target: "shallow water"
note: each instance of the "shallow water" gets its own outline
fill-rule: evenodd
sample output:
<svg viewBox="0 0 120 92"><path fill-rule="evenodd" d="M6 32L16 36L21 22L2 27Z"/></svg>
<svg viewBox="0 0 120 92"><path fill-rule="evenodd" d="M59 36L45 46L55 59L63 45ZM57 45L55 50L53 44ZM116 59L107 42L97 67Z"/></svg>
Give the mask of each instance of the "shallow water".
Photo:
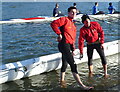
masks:
<svg viewBox="0 0 120 92"><path fill-rule="evenodd" d="M52 30L50 26L50 22L42 22L40 23L34 23L12 24L8 24L0 25L2 29L2 38L0 38L0 40L2 44L0 42L0 59L2 56L2 63L0 63L0 64L4 64L10 62L15 62L19 60L23 60L27 59L41 56L58 52L56 39L56 35ZM60 88L59 81L59 74L60 70L53 71L48 73L45 73L31 77L22 79L21 80L17 80L13 82L3 83L5 84L0 85L0 91L7 92L11 91L12 92L16 90L17 91L26 91L30 92L30 91L34 92L39 91L52 91L57 92L55 91L65 92L69 91L73 92L78 91L82 92L82 90L75 81L71 73L70 68L68 68L66 74L67 89ZM118 54L115 55L107 57L108 63L108 72L111 76L107 79L103 79L103 69L101 65L101 63L99 59L93 62L94 66L94 72L95 74L93 78L88 78L88 72L87 63L83 63L78 65L78 70L82 80L86 85L91 85L95 87L95 89L91 91L94 92L112 92L120 90L120 85L119 78L120 74L119 71L118 58ZM54 8L55 2L53 3L44 3L46 2L40 3L31 3L29 2L25 3L21 3L15 2L17 3L2 3L2 18L4 19L17 18L24 18L38 16L38 15L45 16L52 16L52 9ZM114 19L111 17L108 19L103 20L97 19L92 19L92 21L98 21L101 25L102 26L105 33L105 42L106 42L112 41L120 39L120 32L119 34L120 25L118 19ZM82 13L86 13L90 14L91 12L91 7L92 7L94 3L92 2L84 2L82 3L78 3L78 9L79 9L84 12ZM67 8L72 5L72 1L71 3L67 3L61 2L60 4L60 8L66 15ZM80 21L80 23L76 23L77 29L76 49L77 47L78 49L78 40L79 30L82 26L83 25ZM108 2L102 2L98 5L104 5L104 7L100 7L101 10L105 10L105 12L107 12L106 7L108 6ZM114 4L117 8L118 4L118 3L114 2ZM86 6L83 5L85 4ZM47 6L49 7L44 7Z"/></svg>
<svg viewBox="0 0 120 92"><path fill-rule="evenodd" d="M59 84L59 80L60 76L59 77L60 70L53 71L48 73L45 73L38 75L27 78L26 78L12 82L5 83L1 85L0 86L2 86L3 92L6 91L6 92L18 90L19 91L30 91L34 92L39 91L52 91L56 92L56 91L60 92L64 92L68 91L70 92L74 91L78 91L82 92L83 89L80 88L74 79L71 73L71 72L70 68L67 68L66 75L65 79L67 84L67 88L61 88ZM114 54L116 55L109 56L107 57L108 67L108 73L110 76L109 78L105 79L103 76L103 70L100 59L95 60L93 61L94 71L94 76L91 78L88 77L88 71L87 62L79 64L77 67L78 67L79 74L83 83L90 86L94 86L94 90L93 88L92 92L114 92L120 90L119 76L120 76L119 71L120 69L118 65L118 54Z"/></svg>

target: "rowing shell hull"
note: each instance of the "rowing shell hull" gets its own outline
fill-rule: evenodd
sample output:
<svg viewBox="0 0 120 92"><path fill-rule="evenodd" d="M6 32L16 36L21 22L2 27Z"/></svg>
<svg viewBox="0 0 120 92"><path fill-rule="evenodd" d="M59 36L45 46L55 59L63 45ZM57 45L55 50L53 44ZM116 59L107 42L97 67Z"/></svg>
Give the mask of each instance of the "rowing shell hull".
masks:
<svg viewBox="0 0 120 92"><path fill-rule="evenodd" d="M26 60L22 61L14 62L15 63L10 63L3 65L0 66L0 84L10 81L16 80L19 79L26 77L31 77L29 76L37 75L42 73L47 72L54 70L60 69L62 64L61 61L61 53L54 53L56 54L52 54L44 56L43 56L36 58ZM111 55L118 53L119 53L118 46L118 40L115 41L111 42L109 42L104 44L104 48L105 54L106 56ZM86 48L85 46L83 50L84 52L84 56L80 61L79 56L79 51L77 48L75 51L75 55L74 57L76 64L82 63L87 61L87 53ZM94 51L93 58L94 59L98 59L99 57L99 56L96 51Z"/></svg>
<svg viewBox="0 0 120 92"><path fill-rule="evenodd" d="M40 20L38 16L37 18L31 19L33 18L27 19L29 18L23 19L12 19L5 21L0 21L0 24L11 24L24 23L35 23L48 21L52 21L58 19L60 17L48 17L41 19Z"/></svg>
<svg viewBox="0 0 120 92"><path fill-rule="evenodd" d="M47 21L52 21L57 19L61 17L49 17L45 16L47 17L43 16L37 16L39 17L28 18L16 19L12 19L4 21L0 21L0 24L12 24L16 23L14 24L19 23L33 23L31 22L36 23ZM89 15L91 19L98 18L96 19L101 19L105 18L103 19L108 18L114 18L112 19L116 18L114 19L118 18L117 19L119 18L119 14L101 14L99 15ZM76 20L77 20L81 21L81 18L83 14L80 14L76 16L75 19Z"/></svg>

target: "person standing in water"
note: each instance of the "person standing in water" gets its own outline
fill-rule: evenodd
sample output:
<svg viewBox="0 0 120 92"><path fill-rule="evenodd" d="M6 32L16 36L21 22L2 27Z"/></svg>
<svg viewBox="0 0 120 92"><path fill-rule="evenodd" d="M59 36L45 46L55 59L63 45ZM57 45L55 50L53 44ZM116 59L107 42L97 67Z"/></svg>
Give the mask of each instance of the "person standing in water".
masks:
<svg viewBox="0 0 120 92"><path fill-rule="evenodd" d="M79 42L80 58L83 58L83 54L84 40L86 40L87 44L87 52L88 60L89 76L92 77L93 75L93 66L92 62L93 50L96 49L100 56L102 63L104 71L104 76L106 79L109 75L107 73L107 66L106 57L105 57L103 44L104 42L104 32L102 28L98 22L91 22L89 17L88 15L84 15L80 18L82 18L82 23L85 25L80 29Z"/></svg>
<svg viewBox="0 0 120 92"><path fill-rule="evenodd" d="M92 89L94 87L88 87L83 84L78 73L77 69L77 65L75 63L73 56L73 52L75 49L76 32L76 25L75 27L74 22L73 20L76 15L77 11L77 8L75 7L69 7L68 10L68 16L66 17L62 17L58 19L53 21L51 24L51 26L53 30L58 36L58 38L57 38L59 43L58 44L58 48L59 50L62 54L62 63L60 79L61 87L65 87L66 86L65 83L65 72L68 64L70 65L71 71L75 80L77 81L80 86L86 90Z"/></svg>

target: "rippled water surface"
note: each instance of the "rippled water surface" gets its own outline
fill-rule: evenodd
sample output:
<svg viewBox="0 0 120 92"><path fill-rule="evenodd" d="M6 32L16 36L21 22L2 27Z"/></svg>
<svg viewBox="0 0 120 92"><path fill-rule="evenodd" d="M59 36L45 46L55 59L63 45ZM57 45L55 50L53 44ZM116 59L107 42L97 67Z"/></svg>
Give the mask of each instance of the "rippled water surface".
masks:
<svg viewBox="0 0 120 92"><path fill-rule="evenodd" d="M82 92L82 90L76 82L73 77L71 73L71 72L70 68L67 68L65 80L66 80L67 88L61 88L59 84L59 78L60 78L59 74L60 70L53 71L51 72L38 75L27 78L22 79L20 80L16 80L16 81L3 84L2 83L3 92L6 91L16 91L14 90L23 91L30 91L34 92L39 91L54 91L65 92L78 91ZM88 77L88 69L86 61L85 63L83 63L79 64L78 67L79 74L83 83L87 85L94 86L94 89L91 91L89 92L118 92L119 89L120 91L119 78L120 74L119 73L120 67L119 69L118 62L118 54L117 54L115 55L114 55L107 57L108 67L108 72L110 75L110 77L106 79L103 76L103 69L101 64L100 59L95 60L93 61L94 71L94 76L91 78Z"/></svg>
<svg viewBox="0 0 120 92"><path fill-rule="evenodd" d="M23 60L40 56L44 55L58 52L56 38L57 35L53 32L50 26L50 23L52 22L41 22L39 23L31 23L13 24L3 24L2 27L2 55L2 63L14 62L19 60ZM49 2L51 3L45 2L21 2L22 3L16 2L6 2L2 3L2 18L5 19L17 18L34 17L39 15L44 16L51 16L51 14L55 4L55 2ZM92 18L92 21L98 21L101 25L102 26L105 33L105 42L112 41L120 38L119 31L118 31L120 27L119 26L118 18L114 17L109 17L109 19L104 19L102 20L98 18ZM79 2L81 3L77 3L78 7L78 9L82 12L90 14L92 11L93 10L89 7L92 7L94 3L92 2ZM60 10L63 11L66 15L66 9L74 3L71 2L63 2L59 3L60 6ZM79 30L83 25L81 22L80 23L76 23L77 29L77 35L76 44L76 48L78 48L78 40ZM99 7L101 10L105 10L106 14L107 12L106 7L109 7L108 6L108 2L104 3L105 2L102 2L98 4L100 5L104 5L105 7ZM116 2L117 3L114 2L115 7L118 8L118 3ZM84 5L86 5L86 7L80 8ZM86 8L89 8L90 10L88 11ZM46 12L43 10L47 10L47 12ZM47 7L44 6L49 6Z"/></svg>
<svg viewBox="0 0 120 92"><path fill-rule="evenodd" d="M0 59L2 56L2 64L4 64L10 62L15 62L19 60L23 60L31 58L37 57L54 53L58 52L56 39L57 35L53 32L50 26L50 22L41 22L39 23L33 23L11 24L6 24L0 25L2 30L2 38L0 38L0 41L2 41L2 45L0 42ZM64 92L72 90L81 90L80 92L82 92L82 89L78 86L73 77L71 74L70 68L68 68L67 71L66 76L67 88L65 89L60 88L59 83L59 74L60 70L54 71L23 79L12 82L7 83L0 85L1 89L0 90L4 90L3 92L11 91L16 90L26 90L35 92L36 91L48 91L46 90ZM78 70L82 80L86 85L91 85L95 87L95 89L91 92L97 92L98 89L100 92L111 92L120 90L119 75L118 54L115 55L107 57L108 65L108 72L111 76L107 79L103 79L103 69L101 65L101 63L99 59L94 61L94 72L95 74L93 78L88 78L88 72L87 63L83 63L78 65ZM54 8L55 2L49 2L51 3L46 2L38 3L29 2L23 3L13 2L15 3L10 3L6 2L8 3L2 3L2 18L4 19L19 18L24 18L38 16L38 15L45 16L52 16L52 9ZM109 17L109 19L99 20L101 19L90 19L93 21L98 21L101 25L102 26L105 33L105 42L113 41L116 40L120 39L120 37L119 30L120 30L118 18ZM90 14L91 12L91 7L95 4L92 2L84 2L80 3L77 3L78 7L83 13L87 13ZM64 14L66 14L67 8L73 4L72 2L68 3L69 2L62 2L58 4L60 4L60 8ZM77 47L78 49L78 40L79 30L83 25L80 21L80 23L76 23L77 29L76 49ZM107 12L106 7L108 7L108 2L102 2L98 4L104 6L105 7L100 7L101 10L105 10L106 14ZM114 2L115 7L118 8L118 3ZM102 90L107 90L105 91L101 91Z"/></svg>
<svg viewBox="0 0 120 92"><path fill-rule="evenodd" d="M58 52L56 39L57 35L53 32L50 26L50 22L42 22L44 23L40 23L16 24L5 24L2 26L3 32L2 31L2 36L3 56L3 63L14 62L19 60L23 60L40 56L54 53ZM116 40L120 38L118 31L119 30L118 25L117 23L112 23L108 24L104 22L100 21L99 22L103 28L104 32L105 30L105 42ZM78 39L79 32L80 27L82 27L82 24L80 23L79 23L75 25L77 25L77 37ZM76 48L78 48L78 40L77 38L76 41Z"/></svg>

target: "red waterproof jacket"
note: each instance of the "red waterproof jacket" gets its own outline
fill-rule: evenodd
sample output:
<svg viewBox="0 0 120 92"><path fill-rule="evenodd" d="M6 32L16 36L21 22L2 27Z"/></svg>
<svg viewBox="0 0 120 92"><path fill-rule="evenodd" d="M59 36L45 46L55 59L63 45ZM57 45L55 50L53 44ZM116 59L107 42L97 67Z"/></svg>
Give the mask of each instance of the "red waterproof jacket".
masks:
<svg viewBox="0 0 120 92"><path fill-rule="evenodd" d="M83 54L84 40L85 40L89 43L93 43L97 41L98 39L102 45L104 42L104 32L102 28L98 22L90 22L91 26L88 28L84 26L80 29L79 42L79 49L81 54Z"/></svg>
<svg viewBox="0 0 120 92"><path fill-rule="evenodd" d="M54 32L58 35L60 34L63 34L65 38L65 41L66 43L73 44L75 43L75 40L76 40L76 27L72 21L72 19L68 17L62 17L58 19L53 21L51 24L51 26ZM62 30L59 29L59 27L62 27ZM61 32L61 31L63 31ZM62 32L64 32L62 33Z"/></svg>

